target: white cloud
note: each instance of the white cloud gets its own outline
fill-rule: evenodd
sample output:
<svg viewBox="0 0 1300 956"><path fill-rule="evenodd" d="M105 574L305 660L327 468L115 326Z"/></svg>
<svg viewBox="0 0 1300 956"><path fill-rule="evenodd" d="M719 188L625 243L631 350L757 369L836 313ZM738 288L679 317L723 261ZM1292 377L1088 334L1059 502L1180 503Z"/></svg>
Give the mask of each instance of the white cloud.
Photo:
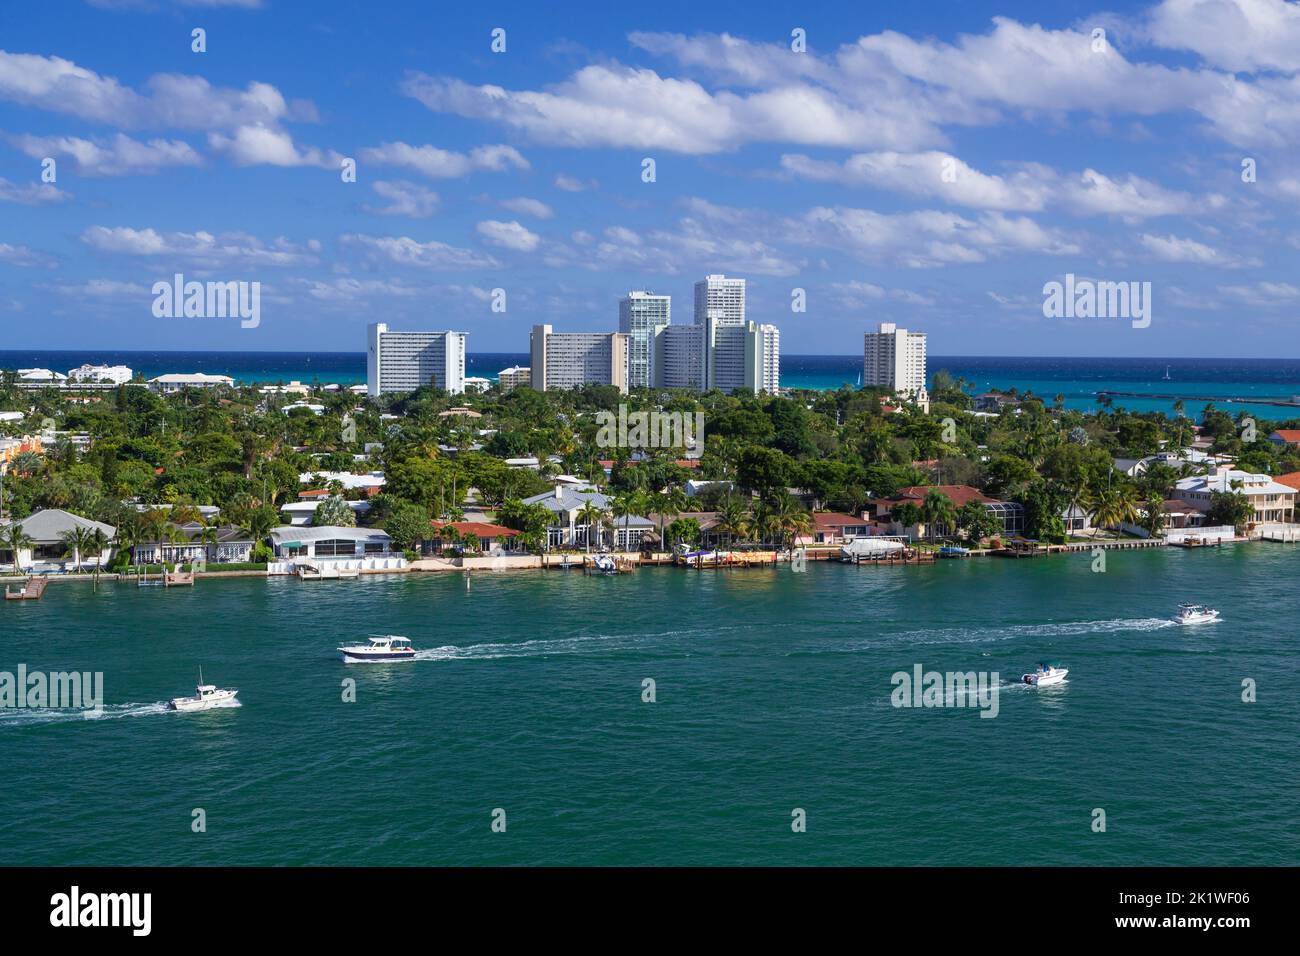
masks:
<svg viewBox="0 0 1300 956"><path fill-rule="evenodd" d="M1263 70L1278 70L1289 73L1300 70L1300 4L1283 0L1164 0L1151 11L1147 31L1152 41L1162 47L1192 51L1211 65L1235 72L1255 72Z"/></svg>
<svg viewBox="0 0 1300 956"><path fill-rule="evenodd" d="M240 166L267 165L286 167L308 166L329 169L340 169L343 157L335 151L324 151L313 147L298 148L289 133L279 128L261 125L245 125L235 130L233 136L213 132L208 135L209 145L216 151L226 154L235 164Z"/></svg>
<svg viewBox="0 0 1300 956"><path fill-rule="evenodd" d="M1207 245L1188 238L1182 238L1172 235L1162 236L1143 234L1139 240L1142 246L1156 258L1167 262L1209 265L1234 265L1236 260L1223 254Z"/></svg>
<svg viewBox="0 0 1300 956"><path fill-rule="evenodd" d="M155 74L145 82L142 93L61 57L0 52L0 100L127 128L150 127L215 130L230 129L245 125L272 124L295 119L314 120L316 110L308 103L289 104L273 85L253 81L243 90L214 86L202 77L177 74Z"/></svg>
<svg viewBox="0 0 1300 956"><path fill-rule="evenodd" d="M554 183L556 187L568 192L581 192L591 188L595 188L596 184L594 181L586 182L562 173L555 176Z"/></svg>
<svg viewBox="0 0 1300 956"><path fill-rule="evenodd" d="M500 247L523 252L532 252L540 245L540 237L515 221L506 222L493 220L478 222L477 230L486 242Z"/></svg>
<svg viewBox="0 0 1300 956"><path fill-rule="evenodd" d="M500 201L499 205L508 210L523 215L528 215L541 219L550 219L554 217L554 211L550 206L539 200L526 197L519 197Z"/></svg>
<svg viewBox="0 0 1300 956"><path fill-rule="evenodd" d="M505 172L511 168L525 170L529 168L529 163L518 150L506 145L484 145L465 153L446 150L430 145L415 146L402 142L392 142L360 150L364 160L380 165L404 167L431 178L460 178L479 171Z"/></svg>
<svg viewBox="0 0 1300 956"><path fill-rule="evenodd" d="M53 268L56 264L52 258L23 245L15 245L0 241L0 262L21 267L34 267Z"/></svg>
<svg viewBox="0 0 1300 956"><path fill-rule="evenodd" d="M35 182L22 184L15 184L0 176L0 201L13 202L24 205L37 205L64 201L71 198L70 194L57 188L52 184Z"/></svg>
<svg viewBox="0 0 1300 956"><path fill-rule="evenodd" d="M437 193L417 184L406 181L381 181L373 182L372 188L377 194L389 201L388 205L378 208L366 207L368 211L384 215L395 215L413 218L429 218L437 209L441 201Z"/></svg>
<svg viewBox="0 0 1300 956"><path fill-rule="evenodd" d="M217 235L204 231L192 232L160 232L152 228L109 227L89 226L81 235L81 241L100 253L190 262L210 268L264 266L285 267L312 264L318 261L320 243L314 239L299 245L283 237L267 242L247 234L234 232Z"/></svg>
<svg viewBox="0 0 1300 956"><path fill-rule="evenodd" d="M342 244L358 247L367 252L373 259L398 265L437 270L447 270L496 267L500 264L492 256L485 256L472 250L459 248L433 240L423 243L410 237L374 236L359 234L349 234L341 237Z"/></svg>
<svg viewBox="0 0 1300 956"><path fill-rule="evenodd" d="M166 167L202 165L202 157L187 143L177 140L154 139L143 143L119 133L109 139L89 140L72 136L57 136L43 137L26 134L7 137L12 144L27 155L35 159L69 157L78 172L85 175L115 176L142 173L155 173Z"/></svg>

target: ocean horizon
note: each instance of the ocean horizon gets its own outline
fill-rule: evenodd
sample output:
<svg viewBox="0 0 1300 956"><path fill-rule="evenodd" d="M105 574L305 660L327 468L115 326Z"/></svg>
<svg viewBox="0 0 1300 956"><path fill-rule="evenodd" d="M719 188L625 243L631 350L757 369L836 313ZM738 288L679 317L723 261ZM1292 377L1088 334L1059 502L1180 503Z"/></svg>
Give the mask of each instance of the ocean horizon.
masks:
<svg viewBox="0 0 1300 956"><path fill-rule="evenodd" d="M1060 394L1067 409L1096 410L1099 391L1140 393L1116 398L1113 404L1136 412L1157 411L1171 414L1175 401L1182 399L1187 414L1199 416L1209 398L1230 403L1230 409L1272 420L1287 420L1300 415L1300 410L1272 405L1267 401L1288 401L1300 396L1300 358L1188 358L931 355L928 362L930 381L941 370L964 380L977 391L1015 389L1029 391L1051 403ZM171 372L225 374L244 385L289 382L353 385L366 382L365 352L128 350L0 350L0 369L39 367L63 372L84 364L123 364L148 378ZM782 356L781 387L827 391L860 383L862 358L855 355L789 355ZM494 379L502 369L531 361L524 352L480 352L467 354L466 375Z"/></svg>

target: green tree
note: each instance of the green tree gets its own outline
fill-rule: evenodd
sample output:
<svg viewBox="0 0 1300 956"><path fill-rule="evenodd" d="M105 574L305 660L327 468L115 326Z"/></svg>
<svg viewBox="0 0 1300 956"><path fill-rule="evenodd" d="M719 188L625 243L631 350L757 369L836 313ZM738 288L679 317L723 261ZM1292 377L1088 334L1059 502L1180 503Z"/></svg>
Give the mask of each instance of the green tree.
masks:
<svg viewBox="0 0 1300 956"><path fill-rule="evenodd" d="M313 514L313 525L320 526L355 527L356 523L355 514L348 502L340 495L331 495L319 504Z"/></svg>

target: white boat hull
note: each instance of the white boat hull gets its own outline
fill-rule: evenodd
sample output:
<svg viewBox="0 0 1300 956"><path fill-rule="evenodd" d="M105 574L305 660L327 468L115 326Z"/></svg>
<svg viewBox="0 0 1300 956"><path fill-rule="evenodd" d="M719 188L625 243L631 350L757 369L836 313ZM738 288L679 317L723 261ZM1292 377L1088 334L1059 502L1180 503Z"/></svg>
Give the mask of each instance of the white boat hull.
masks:
<svg viewBox="0 0 1300 956"><path fill-rule="evenodd" d="M1218 612L1214 612L1209 614L1201 614L1184 616L1178 619L1178 623L1182 625L1191 625L1218 622L1219 618Z"/></svg>
<svg viewBox="0 0 1300 956"><path fill-rule="evenodd" d="M340 649L341 659L346 663L381 663L412 660L416 658L414 650L398 652L372 652L361 649Z"/></svg>
<svg viewBox="0 0 1300 956"><path fill-rule="evenodd" d="M1027 685L1038 687L1052 686L1065 682L1069 669L1054 669L1048 672L1025 674L1022 679Z"/></svg>
<svg viewBox="0 0 1300 956"><path fill-rule="evenodd" d="M169 709L181 712L193 712L234 706L238 703L236 699L237 691L231 690L229 691L221 691L207 698L187 697L172 699L169 703Z"/></svg>

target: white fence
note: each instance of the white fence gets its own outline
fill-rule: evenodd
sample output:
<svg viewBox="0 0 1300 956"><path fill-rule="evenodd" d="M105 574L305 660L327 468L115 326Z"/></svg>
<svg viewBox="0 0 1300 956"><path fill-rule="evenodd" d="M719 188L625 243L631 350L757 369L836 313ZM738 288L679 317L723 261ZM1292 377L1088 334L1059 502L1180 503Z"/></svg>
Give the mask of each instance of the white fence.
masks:
<svg viewBox="0 0 1300 956"><path fill-rule="evenodd" d="M325 558L306 558L300 560L316 565L323 565L342 570L357 570L363 572L397 571L407 567L406 558L399 556L384 556L382 557L348 558L335 559ZM299 560L283 560L268 563L267 575L292 575L297 573Z"/></svg>
<svg viewBox="0 0 1300 956"><path fill-rule="evenodd" d="M1165 538L1170 543L1176 543L1181 542L1188 538L1198 538L1203 541L1230 541L1236 537L1236 529L1232 526L1211 526L1207 527L1193 527L1178 529L1171 529L1165 532Z"/></svg>

